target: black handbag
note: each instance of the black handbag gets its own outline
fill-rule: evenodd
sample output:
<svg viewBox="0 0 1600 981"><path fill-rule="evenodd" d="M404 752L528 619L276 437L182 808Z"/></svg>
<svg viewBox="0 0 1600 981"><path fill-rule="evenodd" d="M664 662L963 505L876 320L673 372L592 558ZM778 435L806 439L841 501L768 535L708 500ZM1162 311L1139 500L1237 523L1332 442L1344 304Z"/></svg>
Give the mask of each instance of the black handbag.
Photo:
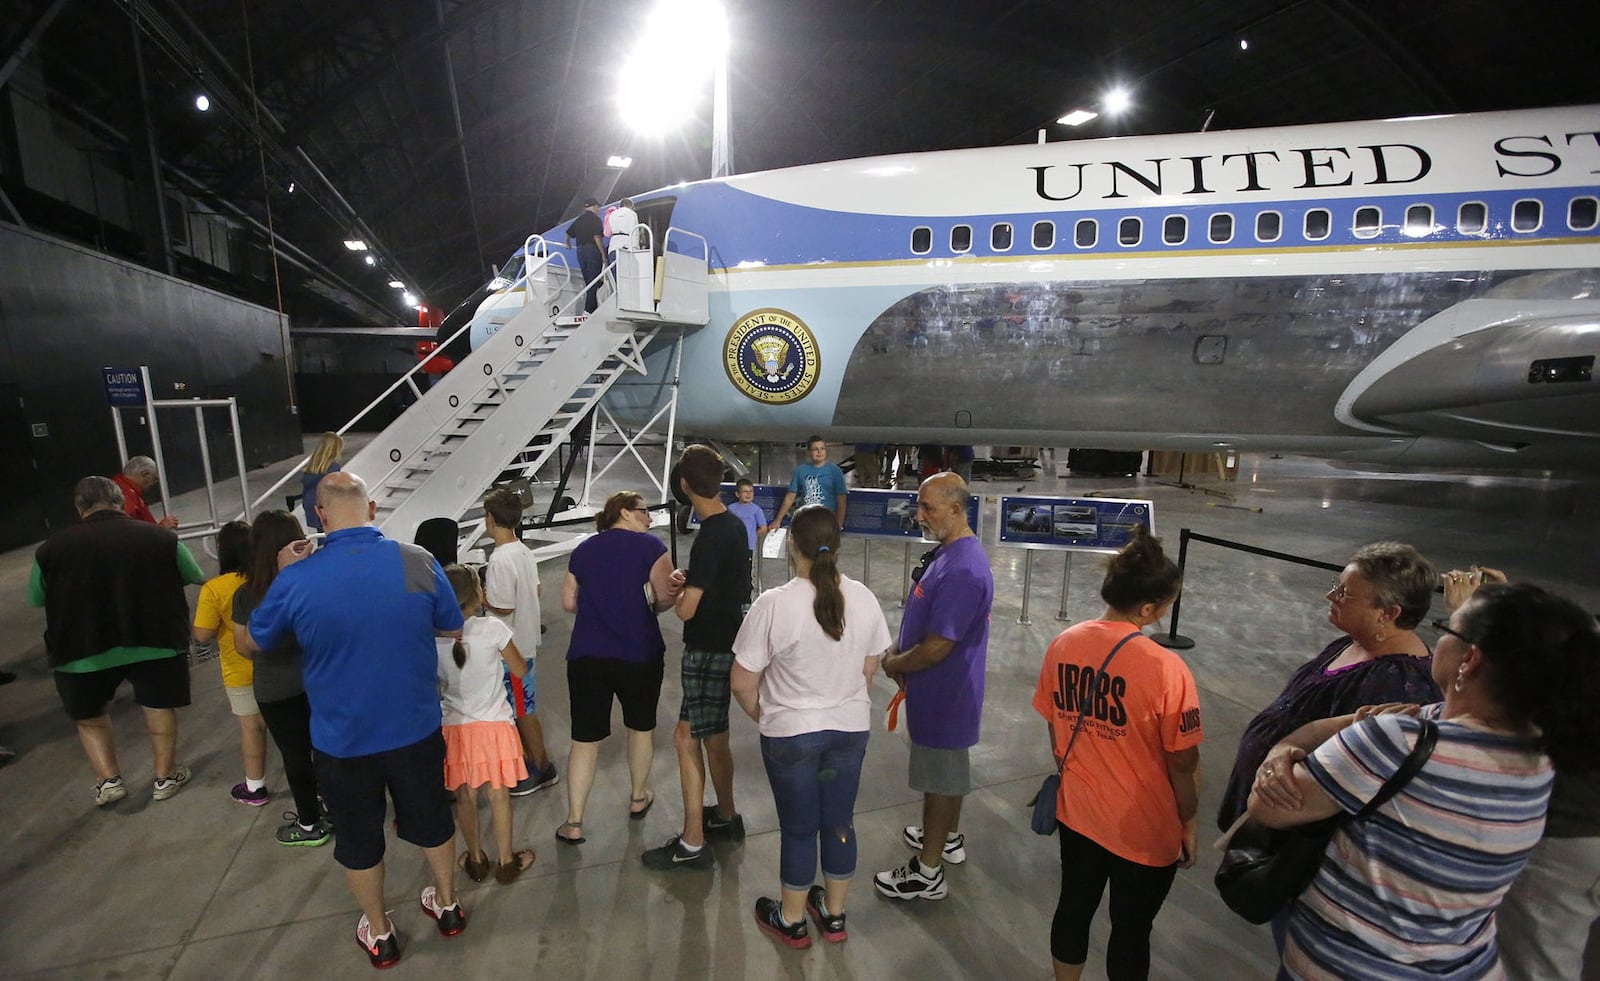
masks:
<svg viewBox="0 0 1600 981"><path fill-rule="evenodd" d="M1309 887L1320 867L1332 837L1343 821L1365 819L1407 785L1431 755L1437 739L1437 724L1424 718L1416 745L1397 771L1384 784L1376 795L1353 817L1338 816L1293 828L1272 829L1250 817L1233 833L1213 881L1225 904L1234 912L1253 924L1266 924Z"/></svg>
<svg viewBox="0 0 1600 981"><path fill-rule="evenodd" d="M1030 825L1032 830L1039 835L1047 836L1054 835L1057 825L1056 801L1066 760L1086 719L1086 713L1080 712L1067 748L1061 757L1057 771L1047 775L1030 803L1031 811ZM1136 630L1123 638L1111 649L1102 664L1099 673L1103 675L1114 655L1130 640L1142 634Z"/></svg>

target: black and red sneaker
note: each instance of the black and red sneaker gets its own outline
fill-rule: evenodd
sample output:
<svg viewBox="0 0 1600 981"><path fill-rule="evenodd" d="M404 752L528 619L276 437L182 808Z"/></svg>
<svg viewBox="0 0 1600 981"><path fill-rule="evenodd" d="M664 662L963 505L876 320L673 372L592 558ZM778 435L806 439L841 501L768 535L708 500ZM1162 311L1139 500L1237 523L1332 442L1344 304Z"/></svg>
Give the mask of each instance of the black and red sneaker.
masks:
<svg viewBox="0 0 1600 981"><path fill-rule="evenodd" d="M390 929L388 933L376 938L372 936L372 930L367 916L363 914L358 924L356 934L358 943L367 954L373 967L383 969L393 966L400 960L401 954L397 936L391 924L387 924Z"/></svg>
<svg viewBox="0 0 1600 981"><path fill-rule="evenodd" d="M810 947L811 943L804 917L794 924L784 923L782 917L782 906L779 901L766 897L759 897L755 904L754 916L758 926L792 948L801 949Z"/></svg>
<svg viewBox="0 0 1600 981"><path fill-rule="evenodd" d="M833 943L843 942L848 938L845 914L829 915L826 911L826 889L820 885L813 885L808 892L807 901L807 909L821 934L826 941Z"/></svg>
<svg viewBox="0 0 1600 981"><path fill-rule="evenodd" d="M466 927L467 920L459 900L449 907L439 907L435 887L430 885L423 889L420 899L420 904L424 912L436 921L438 930L443 936L452 937L462 933Z"/></svg>

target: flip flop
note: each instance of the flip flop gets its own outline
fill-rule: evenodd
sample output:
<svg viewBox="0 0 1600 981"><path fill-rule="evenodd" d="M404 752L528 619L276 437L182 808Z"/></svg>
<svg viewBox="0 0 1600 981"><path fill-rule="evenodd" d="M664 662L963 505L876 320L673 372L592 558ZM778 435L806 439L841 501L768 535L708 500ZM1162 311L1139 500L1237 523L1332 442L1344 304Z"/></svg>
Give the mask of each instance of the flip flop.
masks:
<svg viewBox="0 0 1600 981"><path fill-rule="evenodd" d="M536 853L531 849L525 849L514 852L513 861L497 863L494 874L498 884L510 884L524 871L532 866L536 859Z"/></svg>
<svg viewBox="0 0 1600 981"><path fill-rule="evenodd" d="M555 834L556 840L565 844L575 846L583 843L587 840L582 833L582 822L573 822L569 821L561 823ZM569 829L575 829L578 833L578 837L570 837L563 833Z"/></svg>
<svg viewBox="0 0 1600 981"><path fill-rule="evenodd" d="M484 882L491 870L491 865L485 854L479 853L481 857L475 860L469 852L463 852L458 860L458 864L466 873L471 880L477 883Z"/></svg>
<svg viewBox="0 0 1600 981"><path fill-rule="evenodd" d="M631 798L630 804L637 804L643 801L644 807L638 810L633 810L630 806L629 817L630 820L639 821L644 820L653 805L655 798L654 792L648 792L646 796L642 798Z"/></svg>

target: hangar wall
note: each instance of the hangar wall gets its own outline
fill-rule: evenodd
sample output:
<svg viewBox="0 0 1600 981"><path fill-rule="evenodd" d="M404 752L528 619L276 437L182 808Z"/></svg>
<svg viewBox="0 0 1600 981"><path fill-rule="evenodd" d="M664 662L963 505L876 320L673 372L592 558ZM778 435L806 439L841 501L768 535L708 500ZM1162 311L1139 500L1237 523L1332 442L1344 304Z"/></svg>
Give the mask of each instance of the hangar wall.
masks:
<svg viewBox="0 0 1600 981"><path fill-rule="evenodd" d="M12 548L38 540L75 518L70 503L71 486L84 474L113 474L118 468L115 434L102 383L101 367L150 367L155 399L237 397L247 467L254 468L301 452L300 426L290 407L283 341L277 312L58 240L0 222L0 461L0 548ZM202 485L204 478L193 412L164 410L159 419L169 479L176 493ZM212 469L219 480L237 472L225 410L206 410ZM130 454L150 452L149 425L139 410L123 410ZM237 499L221 498L217 508L237 511Z"/></svg>

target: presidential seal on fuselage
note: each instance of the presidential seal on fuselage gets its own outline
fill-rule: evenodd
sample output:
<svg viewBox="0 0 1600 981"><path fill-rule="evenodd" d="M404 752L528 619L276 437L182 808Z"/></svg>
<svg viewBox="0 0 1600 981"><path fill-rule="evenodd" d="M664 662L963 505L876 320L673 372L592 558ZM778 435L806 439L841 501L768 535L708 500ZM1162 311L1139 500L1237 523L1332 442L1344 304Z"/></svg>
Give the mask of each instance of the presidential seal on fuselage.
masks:
<svg viewBox="0 0 1600 981"><path fill-rule="evenodd" d="M820 357L814 334L800 319L784 310L765 308L747 314L736 322L727 335L724 348L724 365L731 383L747 397L764 404L783 405L803 399L814 387L820 371Z"/></svg>

